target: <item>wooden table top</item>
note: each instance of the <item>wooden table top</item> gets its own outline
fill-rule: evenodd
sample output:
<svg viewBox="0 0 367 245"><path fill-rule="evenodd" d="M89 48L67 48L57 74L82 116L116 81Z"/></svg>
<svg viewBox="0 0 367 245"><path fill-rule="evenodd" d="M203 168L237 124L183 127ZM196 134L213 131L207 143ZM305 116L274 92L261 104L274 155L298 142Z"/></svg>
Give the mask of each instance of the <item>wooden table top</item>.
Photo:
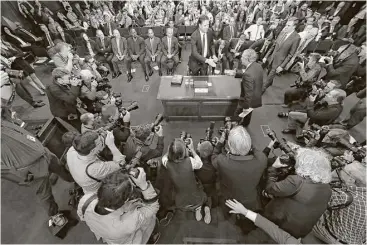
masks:
<svg viewBox="0 0 367 245"><path fill-rule="evenodd" d="M239 99L241 90L241 79L230 76L222 75L214 76L183 76L183 80L181 85L171 85L171 83L173 76L162 76L160 82L159 90L158 92L157 99L162 100L223 100ZM194 89L192 85L188 87L185 84L185 78L193 79L194 81L199 80L203 80L213 84L209 88L209 92L206 94L195 94Z"/></svg>

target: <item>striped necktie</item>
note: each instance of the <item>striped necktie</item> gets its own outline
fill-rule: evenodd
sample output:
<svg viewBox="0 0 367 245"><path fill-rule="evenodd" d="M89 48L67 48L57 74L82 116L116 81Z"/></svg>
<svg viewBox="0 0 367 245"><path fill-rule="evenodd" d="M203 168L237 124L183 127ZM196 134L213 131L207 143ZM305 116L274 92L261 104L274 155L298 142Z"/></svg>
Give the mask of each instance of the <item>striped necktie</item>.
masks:
<svg viewBox="0 0 367 245"><path fill-rule="evenodd" d="M21 29L21 31L22 31L33 38L35 41L37 39L33 34L24 29Z"/></svg>

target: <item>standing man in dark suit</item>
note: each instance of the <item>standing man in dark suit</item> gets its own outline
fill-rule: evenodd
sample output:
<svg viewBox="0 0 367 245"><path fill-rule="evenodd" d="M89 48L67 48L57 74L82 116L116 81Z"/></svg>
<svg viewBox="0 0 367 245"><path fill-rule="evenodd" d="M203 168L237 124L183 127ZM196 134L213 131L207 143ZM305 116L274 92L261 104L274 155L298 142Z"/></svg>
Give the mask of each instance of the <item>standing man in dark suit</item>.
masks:
<svg viewBox="0 0 367 245"><path fill-rule="evenodd" d="M257 108L262 106L262 95L263 79L263 75L264 71L261 65L256 62L257 58L257 54L255 50L251 49L246 49L242 54L241 60L244 70L242 77L241 88L241 92L239 101L238 106L235 112L235 117L238 117L242 112L246 112L250 108ZM251 119L252 111L242 120L242 125L246 127L249 125Z"/></svg>
<svg viewBox="0 0 367 245"><path fill-rule="evenodd" d="M171 28L167 28L166 31L166 36L162 38L161 46L162 52L161 64L166 66L168 70L167 75L173 75L176 68L179 62L178 53L178 42L177 38L173 36L173 29Z"/></svg>
<svg viewBox="0 0 367 245"><path fill-rule="evenodd" d="M111 16L109 14L105 13L104 16L105 23L103 25L103 30L105 35L109 37L112 37L113 35L113 30L117 28L117 24L115 23L111 20Z"/></svg>
<svg viewBox="0 0 367 245"><path fill-rule="evenodd" d="M151 62L155 62L160 69L161 67L160 63L161 57L161 42L160 38L156 37L155 36L153 29L149 29L148 32L148 38L145 40L146 54L144 61L147 69L149 70L149 76L153 75L153 71L151 67ZM159 73L161 73L161 70L159 70Z"/></svg>
<svg viewBox="0 0 367 245"><path fill-rule="evenodd" d="M145 80L148 81L149 77L146 71L144 60L145 56L145 43L143 38L137 35L135 28L131 27L130 32L131 36L127 39L128 53L127 60L128 80L129 83L132 79L133 77L131 74L131 63L138 60L140 63L142 68L145 75Z"/></svg>
<svg viewBox="0 0 367 245"><path fill-rule="evenodd" d="M111 61L114 68L113 69L115 72L115 76L113 77L117 77L122 74L123 66L124 61L125 59L127 64L127 57L127 43L125 38L121 37L120 33L116 28L113 32L114 36L111 41L111 46L113 54L113 57ZM128 77L128 82L132 81L131 80L129 76ZM130 75L131 69L128 70L128 71Z"/></svg>
<svg viewBox="0 0 367 245"><path fill-rule="evenodd" d="M299 44L300 40L300 36L295 30L298 23L297 19L292 17L288 21L282 32L279 35L274 45L269 51L270 56L269 57L268 76L267 81L264 87L262 92L264 93L268 87L269 87L273 84L273 80L276 74L281 73L286 65L295 53ZM262 62L264 63L267 61L265 57Z"/></svg>
<svg viewBox="0 0 367 245"><path fill-rule="evenodd" d="M241 53L246 49L247 49L251 46L252 42L248 41L246 41L246 35L244 34L242 34L239 39L233 39L230 41L229 48L229 52L227 56L229 63L230 70L231 69L233 69L234 61L237 60L240 62L241 57ZM240 68L240 64L239 65Z"/></svg>
<svg viewBox="0 0 367 245"><path fill-rule="evenodd" d="M120 70L116 70L114 65L112 64L112 60L114 56L112 52L111 41L111 39L105 36L101 30L97 30L96 33L96 39L95 44L96 54L94 58L99 62L104 62L108 63L112 72L112 78L116 77L119 71ZM112 32L113 33L115 29L113 29Z"/></svg>
<svg viewBox="0 0 367 245"><path fill-rule="evenodd" d="M208 69L208 64L212 67L216 67L216 63L218 60L215 55L214 48L213 35L211 30L209 30L209 19L206 15L202 15L199 19L198 24L199 28L192 33L191 38L191 48L192 52L189 58L189 68L193 75L198 75L200 71L201 75L207 75Z"/></svg>
<svg viewBox="0 0 367 245"><path fill-rule="evenodd" d="M236 20L233 16L232 18L231 16L229 25L224 28L223 31L223 39L227 41L228 42L230 42L233 38L237 38L238 36L238 32L236 24Z"/></svg>

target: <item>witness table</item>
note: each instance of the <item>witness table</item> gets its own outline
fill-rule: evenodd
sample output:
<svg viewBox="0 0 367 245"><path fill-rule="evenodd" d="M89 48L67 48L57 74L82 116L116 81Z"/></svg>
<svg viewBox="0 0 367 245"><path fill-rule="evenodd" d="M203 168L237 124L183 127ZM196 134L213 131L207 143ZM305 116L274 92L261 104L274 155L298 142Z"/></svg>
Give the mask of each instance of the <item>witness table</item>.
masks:
<svg viewBox="0 0 367 245"><path fill-rule="evenodd" d="M171 85L172 76L162 76L161 79L157 99L162 101L165 117L169 120L179 120L183 121L188 120L222 120L227 116L233 116L235 109L236 109L241 90L240 86L241 80L232 76L226 76L184 76L183 81L181 85ZM205 80L212 84L207 94L195 94L193 85L189 86L185 86L185 78L189 78L194 80Z"/></svg>

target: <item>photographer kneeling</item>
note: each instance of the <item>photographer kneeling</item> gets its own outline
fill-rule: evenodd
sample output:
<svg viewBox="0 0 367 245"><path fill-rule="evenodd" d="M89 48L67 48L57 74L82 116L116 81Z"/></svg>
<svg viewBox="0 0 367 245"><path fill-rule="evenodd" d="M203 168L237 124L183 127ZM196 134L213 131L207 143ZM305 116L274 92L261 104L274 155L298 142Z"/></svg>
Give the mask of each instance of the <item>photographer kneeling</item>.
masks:
<svg viewBox="0 0 367 245"><path fill-rule="evenodd" d="M102 132L88 131L80 135L76 136L73 142L73 146L67 151L67 163L69 170L75 181L80 187L82 187L85 194L90 193L96 193L102 182L101 182L107 175L125 166L125 156L120 153L114 142L114 137L112 132ZM99 159L99 154L106 146L109 148L113 156L113 161L103 161Z"/></svg>
<svg viewBox="0 0 367 245"><path fill-rule="evenodd" d="M226 135L224 131L219 142L215 148L212 157L213 166L217 168L220 181L220 187L223 198L221 201L222 209L224 214L228 219L228 209L225 205L225 200L232 198L238 199L253 210L262 210L260 199L257 188L261 177L266 167L266 160L263 155L263 154L256 151L252 152L251 137L243 126L238 126L229 131L228 140L224 146ZM237 221L243 232L247 233L255 228L252 224L245 219L241 219ZM224 147L227 149L228 153L221 153Z"/></svg>
<svg viewBox="0 0 367 245"><path fill-rule="evenodd" d="M142 168L138 168L140 174L135 178L124 171L116 171L105 177L96 195L90 194L83 196L78 205L78 215L81 220L85 221L98 240L102 238L105 243L112 244L145 244L149 241L149 237L152 237L151 242L154 243L159 239L159 233L152 233L156 224L156 214L159 208L158 196L151 183L146 181L146 174Z"/></svg>
<svg viewBox="0 0 367 245"><path fill-rule="evenodd" d="M327 155L322 151L314 149L304 148L299 148L295 154L295 162L293 171L283 180L279 180L280 173L284 171L284 167L290 168L290 166L282 164L279 157L272 166L267 169L267 183L263 194L273 199L265 206L263 216L276 224L282 229L298 239L306 236L312 229L326 209L331 195L331 189L329 184L331 180L331 165ZM245 243L266 243L272 240L262 230L257 229L249 233Z"/></svg>

